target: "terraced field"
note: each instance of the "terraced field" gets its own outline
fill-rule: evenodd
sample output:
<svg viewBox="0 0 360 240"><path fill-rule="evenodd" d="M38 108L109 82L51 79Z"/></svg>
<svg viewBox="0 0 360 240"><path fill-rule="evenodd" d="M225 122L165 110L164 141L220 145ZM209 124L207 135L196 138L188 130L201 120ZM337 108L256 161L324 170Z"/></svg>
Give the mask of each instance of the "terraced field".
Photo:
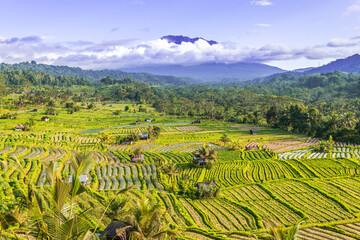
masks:
<svg viewBox="0 0 360 240"><path fill-rule="evenodd" d="M135 145L101 145L97 136L73 135L65 132L51 135L39 134L25 140L21 140L11 137L0 139L0 160L6 162L7 168L1 167L1 177L11 182L16 188L25 193L27 179L41 186L49 184L45 173L46 164L56 160L60 163L61 174L68 180L72 173L68 161L71 156L79 152L90 152L96 163L94 169L88 174L90 187L99 193L110 193L133 185L138 193L149 190L155 193L157 198L167 209L166 220L181 229L180 239L250 239L251 234L262 234L264 230L264 219L269 218L281 226L288 227L300 219L305 218L306 222L300 231L299 239L359 239L360 231L360 150L355 146L337 144L329 153L318 153L309 148L278 153L266 149L246 151L219 150L217 154L218 162L213 169L191 167L193 152L203 146L204 140L197 141L165 144L160 142L142 141ZM169 163L177 163L181 173L174 176L171 183L175 186L182 179L190 178L194 185L199 182L215 179L221 190L219 197L206 199L192 199L169 188L160 166ZM131 162L131 155L138 146L144 151L144 160L142 164ZM262 149L260 141L254 141L248 146ZM23 168L23 172L12 162L13 157L17 159ZM117 134L127 134L128 129L119 128ZM175 127L168 126L168 132L174 131ZM288 145L277 144L279 150ZM134 128L133 131L143 131L143 128ZM296 140L289 145L299 144ZM48 143L46 139L50 139L54 144ZM213 143L212 147L219 147Z"/></svg>

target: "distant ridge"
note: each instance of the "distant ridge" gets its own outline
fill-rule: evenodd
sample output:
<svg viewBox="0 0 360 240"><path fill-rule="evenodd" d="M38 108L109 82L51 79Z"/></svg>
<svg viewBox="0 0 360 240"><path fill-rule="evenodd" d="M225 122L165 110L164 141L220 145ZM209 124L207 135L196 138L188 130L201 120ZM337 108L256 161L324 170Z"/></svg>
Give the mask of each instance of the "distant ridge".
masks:
<svg viewBox="0 0 360 240"><path fill-rule="evenodd" d="M324 73L337 71L349 73L360 73L360 54L356 54L349 57L342 59L338 59L330 63L317 68L314 68L308 71L303 72L306 74Z"/></svg>
<svg viewBox="0 0 360 240"><path fill-rule="evenodd" d="M201 37L190 38L190 37L179 35L169 35L161 37L162 40L167 40L169 42L174 43L179 45L184 42L188 42L193 43L201 39L207 42L211 45L218 44L218 42L211 40L207 40Z"/></svg>
<svg viewBox="0 0 360 240"><path fill-rule="evenodd" d="M78 67L61 66L42 64L38 64L34 61L30 62L25 62L13 64L0 63L0 69L8 69L23 70L23 69L36 71L49 74L55 76L61 76L59 75L79 77L88 79L91 82L96 82L105 77L109 76L116 79L130 78L138 81L151 83L158 84L181 85L185 85L191 82L191 80L183 78L171 76L165 76L157 75L146 73L130 73L118 70L84 70Z"/></svg>
<svg viewBox="0 0 360 240"><path fill-rule="evenodd" d="M278 73L282 73L286 71L279 68L259 63L253 63L239 62L237 63L226 64L224 63L206 63L195 65L190 66L174 65L157 65L143 66L131 68L123 68L122 70L129 72L146 72L154 74L163 75L170 75L174 76L187 78L196 79L196 83L238 83L243 82L257 78L264 77Z"/></svg>

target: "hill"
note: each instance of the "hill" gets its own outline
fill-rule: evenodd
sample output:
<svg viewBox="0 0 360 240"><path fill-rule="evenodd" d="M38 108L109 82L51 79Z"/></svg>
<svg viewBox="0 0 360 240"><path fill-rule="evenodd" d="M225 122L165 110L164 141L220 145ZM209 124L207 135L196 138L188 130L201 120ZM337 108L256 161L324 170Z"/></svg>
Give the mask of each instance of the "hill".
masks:
<svg viewBox="0 0 360 240"><path fill-rule="evenodd" d="M307 74L324 73L338 71L342 72L351 73L359 73L360 71L360 54L356 54L351 56L344 59L338 59L330 63L317 68L312 69L308 71L303 72Z"/></svg>
<svg viewBox="0 0 360 240"><path fill-rule="evenodd" d="M145 72L153 74L166 75L170 75L178 77L189 78L197 79L199 81L203 81L204 83L225 82L242 82L253 79L268 76L277 73L281 73L286 72L279 68L267 65L266 64L238 62L238 63L229 64L221 63L207 63L196 65L189 66L175 65L158 65L121 69L128 72Z"/></svg>
<svg viewBox="0 0 360 240"><path fill-rule="evenodd" d="M128 73L123 71L117 70L85 70L77 67L61 66L50 65L42 64L38 64L34 61L30 62L24 62L16 64L8 64L4 63L0 64L0 70L14 69L15 70L30 70L39 72L43 73L47 73L57 77L60 76L67 76L83 78L87 79L91 82L96 82L105 77L109 76L116 79L120 79L129 78L143 82L159 84L176 85L186 85L191 81L188 79L171 76L165 76L155 75L147 73Z"/></svg>

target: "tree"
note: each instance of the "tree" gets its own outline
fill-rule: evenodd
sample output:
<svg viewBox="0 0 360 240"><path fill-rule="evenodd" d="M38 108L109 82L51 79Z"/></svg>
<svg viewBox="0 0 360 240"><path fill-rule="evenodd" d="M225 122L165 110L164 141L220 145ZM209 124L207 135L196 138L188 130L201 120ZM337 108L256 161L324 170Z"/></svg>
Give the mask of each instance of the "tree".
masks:
<svg viewBox="0 0 360 240"><path fill-rule="evenodd" d="M220 139L220 140L223 144L224 145L225 145L230 142L231 142L231 139L226 135L228 134L223 134Z"/></svg>
<svg viewBox="0 0 360 240"><path fill-rule="evenodd" d="M154 139L158 138L159 134L160 136L161 130L159 127L155 126L149 126L147 129L149 136L150 139Z"/></svg>
<svg viewBox="0 0 360 240"><path fill-rule="evenodd" d="M194 165L198 167L207 165L211 167L214 166L217 160L217 153L215 149L210 147L208 144L204 144L199 150L195 152L195 156L196 156L193 160L193 165Z"/></svg>
<svg viewBox="0 0 360 240"><path fill-rule="evenodd" d="M112 138L112 136L110 134L106 133L102 133L100 137L101 142L106 143L107 143L111 142Z"/></svg>
<svg viewBox="0 0 360 240"><path fill-rule="evenodd" d="M92 103L88 105L87 108L88 109L90 110L95 108L96 106Z"/></svg>
<svg viewBox="0 0 360 240"><path fill-rule="evenodd" d="M268 228L270 231L271 235L274 239L275 240L296 240L297 238L298 231L300 226L304 221L301 219L298 221L289 229L282 228L276 225L275 222L269 219L267 219L264 221L266 228Z"/></svg>
<svg viewBox="0 0 360 240"><path fill-rule="evenodd" d="M142 197L144 198L136 199L131 203L130 211L129 214L124 217L124 221L132 226L130 230L130 234L129 239L134 240L144 240L161 239L165 240L170 238L176 235L176 231L170 229L169 225L166 222L166 208L158 203L155 196L151 196L148 198Z"/></svg>

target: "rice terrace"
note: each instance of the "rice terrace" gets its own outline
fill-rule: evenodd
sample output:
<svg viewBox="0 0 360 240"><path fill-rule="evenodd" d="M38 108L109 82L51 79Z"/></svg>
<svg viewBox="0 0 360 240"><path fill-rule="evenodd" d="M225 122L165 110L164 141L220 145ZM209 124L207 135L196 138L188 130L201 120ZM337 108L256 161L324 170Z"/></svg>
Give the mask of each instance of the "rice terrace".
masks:
<svg viewBox="0 0 360 240"><path fill-rule="evenodd" d="M113 115L114 111L123 109L129 105L103 101L95 110L85 109L71 114L71 118L61 109L56 109L58 114L51 116L49 121L40 121L44 111L33 112L29 109L25 109L14 119L2 120L1 147L3 193L3 198L7 196L7 191L19 192L25 197L28 193L29 184L35 188L50 187L49 166L57 164L57 173L65 179L71 179L74 173L70 159L80 153L89 153L95 164L86 175L84 182L90 197L80 198L78 207L97 206L97 198L104 199L111 198L117 191L132 187L131 194L138 197L151 193L158 203L166 208L165 221L178 230L177 239L251 239L255 237L266 238L266 226L264 220L269 219L279 226L290 227L302 218L304 221L299 232L299 239L359 239L360 231L359 215L360 211L360 166L360 149L357 145L338 142L334 142L332 148L327 151L322 152L315 149L320 140L262 126L254 136L248 131L255 127L251 125L240 125L235 128L231 123L203 120L194 127L193 119L186 119L166 117L145 105L150 111L146 113L123 114ZM212 167L192 167L194 155L204 144L217 150L217 163ZM131 144L126 141L120 142L115 140L148 131L154 124L160 129L159 137L135 141ZM196 198L196 183L213 182L217 197ZM14 131L14 127L19 123L28 121L30 118L36 121L30 131ZM85 217L91 223L95 223L102 213L98 210ZM236 148L224 140L224 136L237 142L242 147ZM24 238L21 225L19 229L4 236L11 236L17 232ZM105 220L100 224L99 230L106 228ZM248 146L255 146L256 150L245 150ZM145 118L152 119L152 122L144 123ZM136 112L139 106L129 107ZM138 162L133 159L136 155L140 155ZM130 125L136 121L142 122L138 125ZM91 129L102 129L102 131L91 131ZM176 165L174 169L167 168Z"/></svg>
<svg viewBox="0 0 360 240"><path fill-rule="evenodd" d="M297 1L275 0L198 0L194 1L166 0L72 0L2 0L0 10L0 102L0 240L276 240L360 240L360 0L305 0Z"/></svg>

